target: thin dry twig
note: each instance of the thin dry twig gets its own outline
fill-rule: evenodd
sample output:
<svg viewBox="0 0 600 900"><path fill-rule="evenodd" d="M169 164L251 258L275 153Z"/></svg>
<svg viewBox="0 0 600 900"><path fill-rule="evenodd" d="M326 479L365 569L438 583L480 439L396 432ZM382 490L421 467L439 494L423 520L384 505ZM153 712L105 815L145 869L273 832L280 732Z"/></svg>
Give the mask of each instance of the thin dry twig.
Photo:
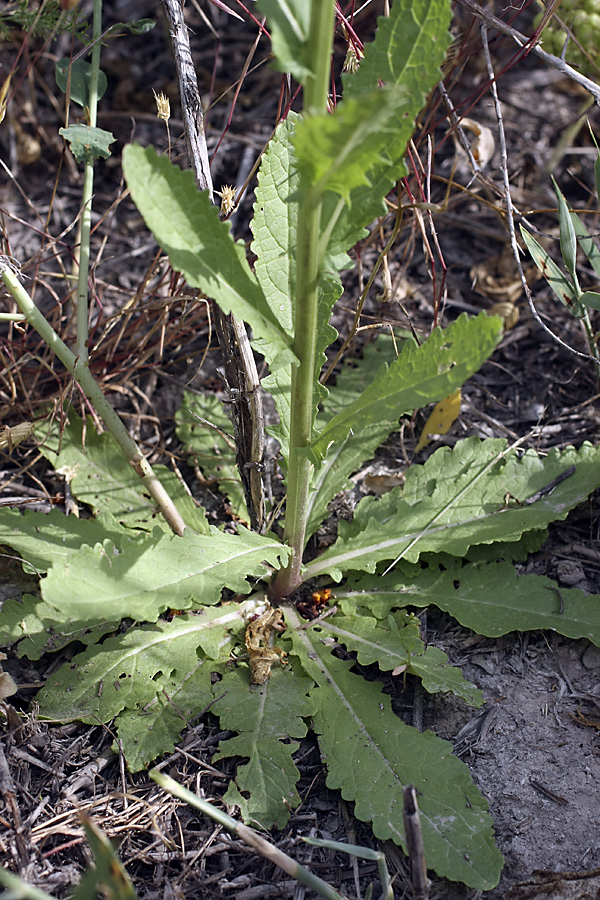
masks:
<svg viewBox="0 0 600 900"><path fill-rule="evenodd" d="M569 352L585 360L592 361L600 367L600 362L592 356L577 350L566 343L545 324L536 309L531 292L528 285L521 261L514 222L514 210L510 190L510 183L508 169L508 159L501 104L499 100L495 75L488 44L488 27L485 21L480 24L485 61L490 81L490 88L494 102L499 134L499 140L501 159L501 169L504 185L504 191L510 242L514 257L529 306L536 321L548 334L556 342Z"/></svg>
<svg viewBox="0 0 600 900"><path fill-rule="evenodd" d="M528 38L512 27L501 20L472 0L457 0L457 3L488 26L496 29L502 33L509 36L522 48L529 48L526 52L533 52L547 63L558 70L567 77L580 85L593 96L595 104L600 106L600 86L567 64L564 59L545 52L540 45L534 42L536 37Z"/></svg>

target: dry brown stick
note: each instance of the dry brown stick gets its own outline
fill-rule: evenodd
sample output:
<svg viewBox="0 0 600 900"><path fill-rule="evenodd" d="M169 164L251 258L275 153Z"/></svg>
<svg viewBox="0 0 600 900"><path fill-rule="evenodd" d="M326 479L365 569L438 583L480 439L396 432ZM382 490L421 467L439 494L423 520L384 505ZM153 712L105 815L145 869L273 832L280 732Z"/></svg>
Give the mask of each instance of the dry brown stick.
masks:
<svg viewBox="0 0 600 900"><path fill-rule="evenodd" d="M236 447L236 459L243 486L252 529L260 532L264 531L264 492L262 474L265 438L261 388L255 360L244 323L230 315L224 315L213 301L212 317L223 357L226 381L230 397ZM188 151L188 160L199 190L208 190L212 201L213 187L208 156L200 97L181 0L162 0L171 31L172 42L179 81L182 111Z"/></svg>
<svg viewBox="0 0 600 900"><path fill-rule="evenodd" d="M403 816L407 849L410 865L410 876L413 900L428 900L430 884L428 877L424 851L416 789L411 785L403 788Z"/></svg>

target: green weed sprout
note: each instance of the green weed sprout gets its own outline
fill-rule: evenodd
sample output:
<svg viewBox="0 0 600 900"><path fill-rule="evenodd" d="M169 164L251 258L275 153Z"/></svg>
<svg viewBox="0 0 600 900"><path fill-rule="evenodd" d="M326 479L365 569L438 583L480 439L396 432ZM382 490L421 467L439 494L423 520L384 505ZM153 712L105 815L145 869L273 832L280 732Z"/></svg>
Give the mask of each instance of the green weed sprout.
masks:
<svg viewBox="0 0 600 900"><path fill-rule="evenodd" d="M387 209L386 198L406 174L405 153L419 111L438 80L449 41L450 5L446 0L395 0L389 16L380 18L375 39L365 46L358 71L342 75L343 100L327 112L335 3L331 0L260 0L259 8L267 17L277 67L303 84L304 110L281 121L260 162L251 224L253 264L190 171L183 171L155 151L135 144L124 148L123 167L133 200L174 268L220 307L251 327L253 348L269 366L261 387L270 393L280 420L269 429L278 442L287 495L284 532L210 528L202 510L177 498L186 529L176 535L158 518L111 435L86 433L73 415L60 438L54 433L41 451L72 474L71 491L96 518L0 510L0 540L20 553L28 570L42 573L41 595L3 603L0 638L32 660L77 640L85 649L50 675L38 698L42 716L56 721L110 722L132 773L174 749L185 726L207 707L233 735L220 742L215 759L235 757L239 764L223 800L239 808L244 823L283 828L300 802L295 752L310 728L317 735L330 787L355 804L355 816L372 824L374 837L408 847L402 814L404 785L416 787L426 864L440 875L484 891L496 886L502 866L486 802L448 742L404 724L395 714L381 684L353 672L355 662L418 678L427 692L451 692L468 704L481 707L484 695L437 648L425 645L413 609L434 604L480 634L496 637L516 630L547 629L600 644L599 598L561 589L540 575L517 575L514 564L542 545L549 522L562 519L600 484L600 450L587 444L539 454L499 440L471 437L435 451L424 464L407 467L404 482L381 497L365 496L357 505L351 522L340 522L337 537L320 555L304 555L307 544L328 517L329 505L398 426L399 418L454 392L491 356L502 334L498 317L464 315L419 343L409 336L399 349L382 335L326 389L319 383L326 352L338 337L330 321L354 247ZM186 412L214 422L214 399L187 393L179 420L180 438L192 450L199 419L190 424ZM336 607L313 622L299 619L298 589L314 589L333 593ZM270 602L279 606L287 627L252 646L247 630ZM251 685L249 663L239 652L240 643L273 664L270 677ZM235 500L241 521L250 520L238 487ZM173 475L167 489L174 498L178 483Z"/></svg>
<svg viewBox="0 0 600 900"><path fill-rule="evenodd" d="M524 226L520 225L521 235L536 265L561 303L567 307L574 317L581 321L585 332L590 353L596 361L600 363L600 356L597 339L593 331L589 316L589 309L600 310L600 293L581 289L577 271L577 250L580 246L600 281L600 250L577 214L569 208L564 196L553 178L553 182L558 204L559 229L561 254L566 270L566 274L553 260L550 255ZM600 152L594 166L597 193L600 197Z"/></svg>

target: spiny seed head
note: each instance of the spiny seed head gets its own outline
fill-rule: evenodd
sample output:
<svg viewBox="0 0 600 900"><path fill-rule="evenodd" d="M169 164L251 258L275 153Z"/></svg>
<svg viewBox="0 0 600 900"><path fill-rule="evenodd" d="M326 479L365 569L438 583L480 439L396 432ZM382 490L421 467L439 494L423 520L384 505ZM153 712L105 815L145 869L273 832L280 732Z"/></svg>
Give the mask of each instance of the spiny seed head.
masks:
<svg viewBox="0 0 600 900"><path fill-rule="evenodd" d="M153 89L153 92L157 108L157 118L158 118L168 124L170 117L170 101L162 91L157 94Z"/></svg>
<svg viewBox="0 0 600 900"><path fill-rule="evenodd" d="M351 42L349 42L347 52L342 70L343 72L354 73L358 70L363 55L362 51Z"/></svg>
<svg viewBox="0 0 600 900"><path fill-rule="evenodd" d="M235 200L236 190L234 186L222 186L222 190L214 192L221 198L220 214L223 218L229 215L235 207Z"/></svg>

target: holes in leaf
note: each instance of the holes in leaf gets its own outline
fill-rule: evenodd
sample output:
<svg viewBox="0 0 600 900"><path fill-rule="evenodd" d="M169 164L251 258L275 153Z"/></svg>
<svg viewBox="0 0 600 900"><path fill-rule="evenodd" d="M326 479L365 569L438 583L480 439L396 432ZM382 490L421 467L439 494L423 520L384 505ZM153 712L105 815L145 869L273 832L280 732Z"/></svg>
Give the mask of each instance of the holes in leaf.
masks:
<svg viewBox="0 0 600 900"><path fill-rule="evenodd" d="M460 581L456 579L454 580L453 581L453 586L455 590L458 590L460 586Z"/></svg>

